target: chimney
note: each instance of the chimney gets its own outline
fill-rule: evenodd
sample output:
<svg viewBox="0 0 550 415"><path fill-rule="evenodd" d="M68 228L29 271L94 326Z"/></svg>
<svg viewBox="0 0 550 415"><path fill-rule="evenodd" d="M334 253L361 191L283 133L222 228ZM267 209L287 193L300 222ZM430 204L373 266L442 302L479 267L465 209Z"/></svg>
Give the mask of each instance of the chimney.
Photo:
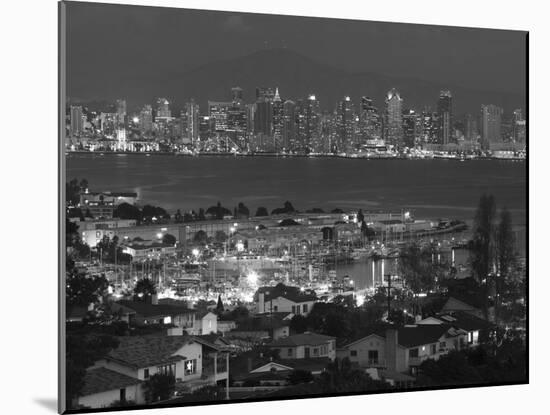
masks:
<svg viewBox="0 0 550 415"><path fill-rule="evenodd" d="M247 373L250 373L252 370L252 358L250 357L248 357L247 362Z"/></svg>
<svg viewBox="0 0 550 415"><path fill-rule="evenodd" d="M151 304L156 305L158 305L158 298L157 294L153 294L151 297Z"/></svg>
<svg viewBox="0 0 550 415"><path fill-rule="evenodd" d="M265 311L264 308L264 294L263 292L259 292L258 297L258 313L262 313Z"/></svg>
<svg viewBox="0 0 550 415"><path fill-rule="evenodd" d="M397 358L398 336L398 332L396 328L392 327L387 329L386 330L385 353L386 366L388 370L396 371L397 365Z"/></svg>

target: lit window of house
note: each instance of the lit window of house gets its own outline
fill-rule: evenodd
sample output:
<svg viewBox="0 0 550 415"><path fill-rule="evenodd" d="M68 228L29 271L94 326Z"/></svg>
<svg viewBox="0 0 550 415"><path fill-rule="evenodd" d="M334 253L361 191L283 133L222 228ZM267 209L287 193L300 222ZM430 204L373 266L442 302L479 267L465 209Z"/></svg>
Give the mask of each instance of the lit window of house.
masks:
<svg viewBox="0 0 550 415"><path fill-rule="evenodd" d="M186 375L191 375L196 373L196 359L192 359L194 360L187 360L184 362L185 374Z"/></svg>

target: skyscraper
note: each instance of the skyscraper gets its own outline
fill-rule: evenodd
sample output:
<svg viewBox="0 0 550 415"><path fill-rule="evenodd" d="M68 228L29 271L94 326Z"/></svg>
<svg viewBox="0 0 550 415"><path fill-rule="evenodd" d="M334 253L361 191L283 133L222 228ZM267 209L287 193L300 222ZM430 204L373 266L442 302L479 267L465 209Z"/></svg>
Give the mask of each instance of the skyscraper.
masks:
<svg viewBox="0 0 550 415"><path fill-rule="evenodd" d="M228 102L208 101L208 114L210 118L214 123L214 127L216 132L226 132L228 129L228 115L230 107L234 104L232 102Z"/></svg>
<svg viewBox="0 0 550 415"><path fill-rule="evenodd" d="M165 98L158 98L156 102L156 110L155 121L162 119L166 120L170 118L171 118L171 114L170 105L169 101Z"/></svg>
<svg viewBox="0 0 550 415"><path fill-rule="evenodd" d="M70 136L76 136L80 135L83 131L83 124L84 126L83 117L83 111L81 106L70 106Z"/></svg>
<svg viewBox="0 0 550 415"><path fill-rule="evenodd" d="M363 145L368 140L379 140L381 137L381 130L380 132L381 125L378 110L373 104L373 100L369 97L362 96L361 99L359 114L359 129Z"/></svg>
<svg viewBox="0 0 550 415"><path fill-rule="evenodd" d="M199 134L199 105L192 99L185 104L186 122L186 135L188 139L194 144L198 138Z"/></svg>
<svg viewBox="0 0 550 415"><path fill-rule="evenodd" d="M464 124L464 135L465 139L469 141L473 141L477 140L478 135L478 131L477 120L472 114L466 114Z"/></svg>
<svg viewBox="0 0 550 415"><path fill-rule="evenodd" d="M481 126L482 148L486 149L490 148L490 144L497 143L502 141L502 119L503 109L493 104L481 105Z"/></svg>
<svg viewBox="0 0 550 415"><path fill-rule="evenodd" d="M430 108L425 108L421 116L421 142L424 144L432 144L437 143L438 139L437 134L438 134L437 123L437 113L432 112Z"/></svg>
<svg viewBox="0 0 550 415"><path fill-rule="evenodd" d="M349 96L345 96L342 101L338 101L335 112L336 118L337 141L338 151L341 152L353 152L355 145L354 135L355 129L355 114L353 102Z"/></svg>
<svg viewBox="0 0 550 415"><path fill-rule="evenodd" d="M140 112L139 118L140 128L141 133L145 135L151 133L153 128L153 111L151 105L145 105Z"/></svg>
<svg viewBox="0 0 550 415"><path fill-rule="evenodd" d="M446 90L440 91L437 109L438 109L438 140L440 144L447 144L450 142L452 135L452 96L450 91Z"/></svg>
<svg viewBox="0 0 550 415"><path fill-rule="evenodd" d="M283 142L284 109L283 103L279 95L278 87L276 90L273 100L273 135L276 151L280 151L284 147Z"/></svg>
<svg viewBox="0 0 550 415"><path fill-rule="evenodd" d="M410 148L414 147L420 139L421 131L421 126L422 117L418 114L412 109L411 109L404 112L403 117L403 130L404 144Z"/></svg>
<svg viewBox="0 0 550 415"><path fill-rule="evenodd" d="M126 119L127 111L126 100L122 99L117 99L116 101L116 105L117 123L119 128L123 128L126 126L127 118Z"/></svg>
<svg viewBox="0 0 550 415"><path fill-rule="evenodd" d="M522 110L517 108L513 113L512 122L512 134L514 142L519 143L525 143L526 139L526 122L523 117Z"/></svg>
<svg viewBox="0 0 550 415"><path fill-rule="evenodd" d="M255 104L254 125L254 134L261 134L265 136L272 137L273 131L273 103L274 93L271 88L257 88L256 93L257 99Z"/></svg>
<svg viewBox="0 0 550 415"><path fill-rule="evenodd" d="M243 104L243 89L237 86L231 89L232 95L232 99L233 103Z"/></svg>
<svg viewBox="0 0 550 415"><path fill-rule="evenodd" d="M319 124L320 106L319 102L314 94L310 94L306 102L305 111L305 145L306 151L310 151L317 152L321 151Z"/></svg>
<svg viewBox="0 0 550 415"><path fill-rule="evenodd" d="M386 106L384 124L384 139L386 140L386 144L397 145L403 145L403 131L402 114L403 100L398 91L393 87L387 94L385 102Z"/></svg>
<svg viewBox="0 0 550 415"><path fill-rule="evenodd" d="M294 147L294 143L296 131L296 120L295 109L296 105L294 101L286 100L283 105L283 124L282 143L283 149L288 150Z"/></svg>

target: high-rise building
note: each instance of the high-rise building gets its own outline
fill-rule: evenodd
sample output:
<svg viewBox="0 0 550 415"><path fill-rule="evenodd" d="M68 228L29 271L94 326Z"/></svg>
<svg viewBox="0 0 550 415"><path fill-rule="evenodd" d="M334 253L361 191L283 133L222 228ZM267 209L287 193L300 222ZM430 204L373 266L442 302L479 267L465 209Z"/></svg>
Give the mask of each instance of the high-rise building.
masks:
<svg viewBox="0 0 550 415"><path fill-rule="evenodd" d="M369 140L377 140L381 139L381 125L378 110L373 104L373 100L369 97L362 96L361 99L359 114L359 131L363 145Z"/></svg>
<svg viewBox="0 0 550 415"><path fill-rule="evenodd" d="M208 114L211 119L214 120L214 128L216 132L226 132L228 129L228 119L229 109L233 106L233 102L228 102L208 101Z"/></svg>
<svg viewBox="0 0 550 415"><path fill-rule="evenodd" d="M117 99L116 102L116 110L118 127L122 128L126 126L127 122L127 111L126 100L122 99Z"/></svg>
<svg viewBox="0 0 550 415"><path fill-rule="evenodd" d="M292 143L292 146L295 151L305 151L307 147L306 134L306 105L303 99L298 99L296 102L294 114L295 114L295 130L294 143Z"/></svg>
<svg viewBox="0 0 550 415"><path fill-rule="evenodd" d="M77 136L82 133L84 129L83 110L81 106L70 106L70 136Z"/></svg>
<svg viewBox="0 0 550 415"><path fill-rule="evenodd" d="M150 134L153 129L153 111L151 105L145 105L140 112L139 118L139 122L140 130L142 134Z"/></svg>
<svg viewBox="0 0 550 415"><path fill-rule="evenodd" d="M276 90L273 100L273 135L276 151L280 151L284 147L283 142L284 113L283 103L279 95L278 87Z"/></svg>
<svg viewBox="0 0 550 415"><path fill-rule="evenodd" d="M387 144L396 145L403 145L403 127L402 116L403 100L398 91L393 87L387 94L385 102L386 105L384 121L384 138Z"/></svg>
<svg viewBox="0 0 550 415"><path fill-rule="evenodd" d="M162 119L167 120L171 118L171 114L170 105L169 101L165 98L158 98L156 102L156 110L155 121Z"/></svg>
<svg viewBox="0 0 550 415"><path fill-rule="evenodd" d="M305 109L305 145L306 151L321 152L320 132L319 130L320 124L319 125L320 106L319 102L314 94L310 94L306 102Z"/></svg>
<svg viewBox="0 0 550 415"><path fill-rule="evenodd" d="M233 103L242 104L243 102L243 89L237 86L231 89Z"/></svg>
<svg viewBox="0 0 550 415"><path fill-rule="evenodd" d="M452 125L453 121L452 114L452 96L450 91L446 90L441 90L439 96L437 108L438 116L438 140L440 144L447 144L451 141L452 135Z"/></svg>
<svg viewBox="0 0 550 415"><path fill-rule="evenodd" d="M295 110L296 106L295 102L290 100L286 100L283 104L283 124L282 141L282 145L283 149L287 151L295 146L294 142L296 133L296 119Z"/></svg>
<svg viewBox="0 0 550 415"><path fill-rule="evenodd" d="M466 114L464 122L464 136L467 141L476 141L478 136L478 132L477 119L471 114Z"/></svg>
<svg viewBox="0 0 550 415"><path fill-rule="evenodd" d="M261 134L268 137L272 137L273 131L273 103L274 93L271 94L272 88L257 88L256 92L257 100L255 104L254 125L254 134Z"/></svg>
<svg viewBox="0 0 550 415"><path fill-rule="evenodd" d="M346 152L350 153L354 151L355 147L355 122L356 117L353 103L349 96L345 96L342 101L338 101L335 112L337 136L337 146L339 152Z"/></svg>
<svg viewBox="0 0 550 415"><path fill-rule="evenodd" d="M421 137L420 141L424 144L432 144L437 143L438 139L438 134L437 113L432 112L429 108L425 108L421 115Z"/></svg>
<svg viewBox="0 0 550 415"><path fill-rule="evenodd" d="M515 143L525 143L526 139L526 122L523 117L522 110L517 108L513 113L512 122L512 137Z"/></svg>
<svg viewBox="0 0 550 415"><path fill-rule="evenodd" d="M412 109L406 110L403 115L403 135L404 143L406 146L411 148L416 146L417 142L420 142L422 128L421 126L422 122L422 118L417 112Z"/></svg>
<svg viewBox="0 0 550 415"><path fill-rule="evenodd" d="M503 109L493 104L481 105L481 127L482 149L488 149L492 143L498 143L502 141L502 121Z"/></svg>
<svg viewBox="0 0 550 415"><path fill-rule="evenodd" d="M192 99L185 104L185 112L186 126L184 134L189 141L194 144L198 138L199 134L199 105Z"/></svg>

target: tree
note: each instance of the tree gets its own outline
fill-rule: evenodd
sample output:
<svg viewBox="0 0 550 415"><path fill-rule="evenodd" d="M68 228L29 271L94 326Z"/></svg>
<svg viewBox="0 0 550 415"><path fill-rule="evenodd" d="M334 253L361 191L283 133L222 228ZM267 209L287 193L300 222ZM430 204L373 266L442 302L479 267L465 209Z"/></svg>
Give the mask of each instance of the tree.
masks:
<svg viewBox="0 0 550 415"><path fill-rule="evenodd" d="M333 214L341 214L345 212L341 209L337 208L334 209L330 212Z"/></svg>
<svg viewBox="0 0 550 415"><path fill-rule="evenodd" d="M360 223L364 223L364 215L362 209L359 209L358 213L357 214L357 222Z"/></svg>
<svg viewBox="0 0 550 415"><path fill-rule="evenodd" d="M199 221L203 221L206 220L205 211L203 208L199 208L199 210L197 218Z"/></svg>
<svg viewBox="0 0 550 415"><path fill-rule="evenodd" d="M489 294L489 275L492 271L495 264L495 224L496 206L494 196L483 194L480 198L474 221L473 235L471 245L470 258L473 274L482 286L484 303L483 304L483 309L486 319L488 315L489 304L488 300Z"/></svg>
<svg viewBox="0 0 550 415"><path fill-rule="evenodd" d="M250 216L250 212L248 208L241 202L238 204L237 211L238 217L242 217L247 218Z"/></svg>
<svg viewBox="0 0 550 415"><path fill-rule="evenodd" d="M162 241L164 244L171 245L175 245L177 241L176 237L170 234L165 234L162 239Z"/></svg>
<svg viewBox="0 0 550 415"><path fill-rule="evenodd" d="M219 295L218 298L216 310L217 314L220 314L224 312L224 306L221 297L221 295Z"/></svg>
<svg viewBox="0 0 550 415"><path fill-rule="evenodd" d="M151 297L157 293L155 285L151 279L147 278L144 278L139 280L136 284L134 288L134 301L151 302Z"/></svg>
<svg viewBox="0 0 550 415"><path fill-rule="evenodd" d="M208 236L206 232L202 230L198 230L200 231L197 231L194 237L194 242L201 245L205 245L206 244L208 240Z"/></svg>
<svg viewBox="0 0 550 415"><path fill-rule="evenodd" d="M495 287L496 291L495 302L495 317L497 324L499 319L500 305L502 300L503 290L503 286L512 272L514 267L517 263L517 254L515 250L515 236L513 232L511 216L508 210L505 208L501 211L500 218L500 222L497 229L496 236L497 262L497 273L495 279Z"/></svg>
<svg viewBox="0 0 550 415"><path fill-rule="evenodd" d="M147 402L150 403L161 401L169 399L173 396L175 389L175 379L174 375L157 373L157 374L151 376L145 383L145 397Z"/></svg>
<svg viewBox="0 0 550 415"><path fill-rule="evenodd" d="M175 223L182 223L183 221L183 215L181 213L180 209L177 209L176 214L175 212L174 219Z"/></svg>
<svg viewBox="0 0 550 415"><path fill-rule="evenodd" d="M221 243L223 244L227 239L228 238L225 232L220 230L217 230L215 234L214 239L216 242Z"/></svg>
<svg viewBox="0 0 550 415"><path fill-rule="evenodd" d="M108 335L98 335L92 334L88 335L76 334L68 334L66 337L66 378L67 408L73 408L72 402L79 396L84 384L84 378L87 368L91 366L98 360L107 355L110 351L118 346L119 342L115 337Z"/></svg>
<svg viewBox="0 0 550 415"><path fill-rule="evenodd" d="M264 207L258 207L255 215L256 217L260 217L269 216L267 209Z"/></svg>
<svg viewBox="0 0 550 415"><path fill-rule="evenodd" d="M290 331L294 334L299 334L305 332L308 328L307 323L307 319L302 315L294 315L291 320L290 323Z"/></svg>
<svg viewBox="0 0 550 415"><path fill-rule="evenodd" d="M142 214L140 210L136 206L126 203L122 203L116 207L113 213L113 216L122 219L131 219L135 220L139 223L142 219Z"/></svg>
<svg viewBox="0 0 550 415"><path fill-rule="evenodd" d="M313 381L313 376L311 372L310 371L297 369L298 370L294 370L289 374L288 379L291 384L294 385L302 383L308 383L312 381Z"/></svg>
<svg viewBox="0 0 550 415"><path fill-rule="evenodd" d="M107 280L104 276L86 276L88 275L78 273L74 268L67 273L66 284L66 301L67 309L77 306L80 307L87 307L91 304L97 304L104 295L106 295L109 284Z"/></svg>
<svg viewBox="0 0 550 415"><path fill-rule="evenodd" d="M290 201L285 201L283 207L281 208L277 208L272 211L272 215L285 214L293 213L296 212L293 206Z"/></svg>

